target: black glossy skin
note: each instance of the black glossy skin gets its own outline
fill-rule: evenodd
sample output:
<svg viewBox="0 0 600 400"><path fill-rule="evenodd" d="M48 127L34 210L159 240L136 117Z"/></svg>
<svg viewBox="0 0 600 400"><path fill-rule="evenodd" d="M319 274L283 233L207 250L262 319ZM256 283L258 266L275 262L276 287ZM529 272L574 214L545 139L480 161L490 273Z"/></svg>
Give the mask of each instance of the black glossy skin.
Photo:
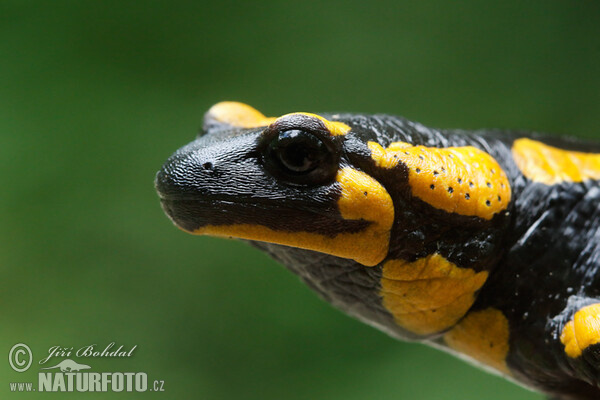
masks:
<svg viewBox="0 0 600 400"><path fill-rule="evenodd" d="M353 129L345 136L337 139L335 151L341 166L347 165L365 172L380 182L393 198L396 215L387 259L411 260L438 252L459 266L491 271L471 310L493 307L502 311L510 323L510 345L507 363L514 377L522 383L563 399L600 399L600 346L589 347L582 357L569 360L559 339L563 326L578 309L600 299L600 248L600 184L596 181L550 185L532 182L523 176L512 159L511 144L515 138L528 137L562 148L589 152L600 151L600 146L516 132L484 131L471 132L434 130L398 117L355 115L322 115L326 118L344 122ZM300 230L330 235L364 228L365 221L343 221L336 206L340 191L335 182L327 181L314 185L291 185L265 169L262 146L265 128L245 129L217 125L208 120L203 136L178 151L163 167L155 181L165 211L181 227L190 231L207 224L256 223L277 229ZM375 167L367 147L367 141L375 141L385 147L396 141L433 147L474 146L492 155L506 172L512 186L512 200L507 210L490 220L445 213L411 196L403 167L386 170ZM298 275L323 298L344 311L399 338L431 341L441 344L440 335L424 338L413 335L399 327L382 304L379 294L382 266L366 267L354 261L312 251L266 243L252 242Z"/></svg>

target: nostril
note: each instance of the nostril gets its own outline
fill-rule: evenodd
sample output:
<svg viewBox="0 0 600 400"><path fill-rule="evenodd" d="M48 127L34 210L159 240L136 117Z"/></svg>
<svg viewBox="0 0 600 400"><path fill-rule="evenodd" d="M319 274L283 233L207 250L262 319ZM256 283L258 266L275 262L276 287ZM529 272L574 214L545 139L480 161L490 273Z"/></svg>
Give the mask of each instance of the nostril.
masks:
<svg viewBox="0 0 600 400"><path fill-rule="evenodd" d="M205 169L212 169L213 165L211 162L207 162L203 164L202 163L202 167Z"/></svg>

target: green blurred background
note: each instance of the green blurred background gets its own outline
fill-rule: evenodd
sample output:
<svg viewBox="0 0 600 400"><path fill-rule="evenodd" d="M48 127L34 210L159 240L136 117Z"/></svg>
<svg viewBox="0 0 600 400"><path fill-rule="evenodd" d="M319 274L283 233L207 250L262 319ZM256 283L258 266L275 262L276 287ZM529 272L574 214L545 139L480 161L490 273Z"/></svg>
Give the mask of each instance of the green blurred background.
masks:
<svg viewBox="0 0 600 400"><path fill-rule="evenodd" d="M241 100L274 117L292 111L341 111L400 114L430 126L450 128L520 128L589 137L600 137L600 3L593 1L567 2L393 1L200 2L196 1L1 1L0 6L0 160L3 181L0 198L0 267L2 271L0 342L4 360L13 343L24 342L32 348L36 363L52 345L79 347L88 344L138 346L132 359L88 360L96 371L146 371L151 379L164 379L166 393L74 395L81 398L246 399L542 399L538 396L426 346L398 342L339 313L313 295L297 278L257 251L239 242L187 235L172 226L161 210L153 186L153 175L172 152L195 137L206 109L219 100ZM0 361L0 398L41 398L41 394L10 394L7 382L37 380L38 365L20 375ZM64 394L44 394L44 398L64 398Z"/></svg>

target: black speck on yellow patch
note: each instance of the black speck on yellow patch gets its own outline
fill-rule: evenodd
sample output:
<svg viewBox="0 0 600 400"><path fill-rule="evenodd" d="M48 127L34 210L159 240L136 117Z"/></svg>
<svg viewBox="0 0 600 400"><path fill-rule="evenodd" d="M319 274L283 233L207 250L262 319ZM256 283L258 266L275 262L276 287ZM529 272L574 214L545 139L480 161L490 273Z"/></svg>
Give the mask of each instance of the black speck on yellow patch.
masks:
<svg viewBox="0 0 600 400"><path fill-rule="evenodd" d="M560 339L565 348L565 352L570 358L578 358L586 348L595 344L600 343L600 303L596 303L582 308L576 312L572 319L564 326L561 334Z"/></svg>
<svg viewBox="0 0 600 400"><path fill-rule="evenodd" d="M511 189L507 176L495 159L488 154L472 146L441 148L415 146L402 142L393 143L386 149L374 142L369 142L368 146L377 165L384 168L394 168L401 162L409 168L409 182L413 195L436 208L463 215L474 216L489 220L496 214L507 208L511 198Z"/></svg>
<svg viewBox="0 0 600 400"><path fill-rule="evenodd" d="M487 308L487 309L471 312L451 330L444 335L444 341L451 349L465 355L482 364L493 368L502 373L509 374L510 372L506 363L506 358L509 348L509 324L507 319L500 310L493 308Z"/></svg>
<svg viewBox="0 0 600 400"><path fill-rule="evenodd" d="M349 168L344 168L338 172L336 179L341 188L341 195L338 201L338 205L342 218L349 220L362 220L370 222L365 228L357 232L339 233L334 236L329 236L311 232L276 230L256 224L210 225L204 226L192 233L231 237L268 242L317 251L344 258L352 259L366 266L376 265L384 259L388 252L391 228L394 218L394 209L392 199L380 183L365 173Z"/></svg>
<svg viewBox="0 0 600 400"><path fill-rule="evenodd" d="M590 179L600 179L600 154L585 153L565 150L550 146L540 142L526 138L522 138L514 141L512 151L515 162L521 171L525 176L533 181L551 185L563 182L580 182Z"/></svg>
<svg viewBox="0 0 600 400"><path fill-rule="evenodd" d="M411 332L420 335L426 335L436 333L451 327L462 318L472 305L475 299L475 292L479 290L485 282L488 275L488 271L476 272L472 269L459 267L438 254L434 254L411 262L400 260L393 260L385 262L382 272L381 285L381 293L383 304L393 316L397 324Z"/></svg>
<svg viewBox="0 0 600 400"><path fill-rule="evenodd" d="M348 249L353 254L352 258L362 264L370 266L376 265L384 259L388 252L391 228L394 220L394 208L392 199L384 187L368 174L351 168L343 168L338 172L337 181L341 185L342 193L338 203L338 207L343 218L350 220L364 220L372 222L366 229L347 239L341 237L340 241L343 247Z"/></svg>

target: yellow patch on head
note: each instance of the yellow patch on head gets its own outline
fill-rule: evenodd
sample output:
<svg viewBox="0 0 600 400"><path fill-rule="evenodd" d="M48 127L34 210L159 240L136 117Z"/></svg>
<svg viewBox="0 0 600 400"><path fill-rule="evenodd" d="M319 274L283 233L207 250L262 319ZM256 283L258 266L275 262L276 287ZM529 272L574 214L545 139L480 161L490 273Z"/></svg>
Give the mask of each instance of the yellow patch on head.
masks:
<svg viewBox="0 0 600 400"><path fill-rule="evenodd" d="M312 113L300 112L295 112L297 113L292 113L284 115L276 119L276 121L294 115L298 115L298 114L307 116L315 118L320 120L325 126L332 136L338 136L347 134L351 129L351 127L344 123L337 121L330 121L321 116Z"/></svg>
<svg viewBox="0 0 600 400"><path fill-rule="evenodd" d="M585 153L565 150L550 146L538 141L522 138L514 141L512 149L513 158L521 171L525 176L533 181L551 185L563 182L580 182L590 179L600 179L600 154Z"/></svg>
<svg viewBox="0 0 600 400"><path fill-rule="evenodd" d="M458 325L444 335L444 342L452 349L467 356L480 363L491 367L503 373L508 374L510 373L506 363L506 358L509 348L509 326L508 321L501 311L493 308L489 308L483 310L470 312Z"/></svg>
<svg viewBox="0 0 600 400"><path fill-rule="evenodd" d="M374 142L369 142L368 145L372 153L372 157L378 166L384 168L394 168L401 162L407 166L409 171L409 183L413 195L438 209L463 215L474 216L489 220L496 214L506 209L511 199L511 189L507 176L495 159L488 154L472 146L441 148L415 146L401 142L393 143L386 149Z"/></svg>
<svg viewBox="0 0 600 400"><path fill-rule="evenodd" d="M231 237L268 242L317 251L339 257L352 259L366 266L376 265L386 257L389 248L390 232L394 218L394 207L390 196L381 184L365 173L349 168L344 168L338 172L336 179L341 187L341 196L338 202L339 209L343 218L349 220L364 220L372 223L359 232L337 234L333 237L311 232L299 232L280 230L276 230L256 224L241 224L210 226L205 226L192 233Z"/></svg>
<svg viewBox="0 0 600 400"><path fill-rule="evenodd" d="M582 308L576 312L573 318L564 327L561 334L560 339L565 348L565 352L569 357L574 358L579 357L586 348L595 344L600 343L600 303L596 303Z"/></svg>
<svg viewBox="0 0 600 400"><path fill-rule="evenodd" d="M337 121L330 121L316 114L301 112L287 114L277 118L273 117L267 117L259 111L248 105L240 102L224 101L213 105L206 114L208 118L220 123L242 128L254 128L266 126L281 119L295 114L299 114L319 119L325 126L332 136L344 135L352 129L347 124Z"/></svg>
<svg viewBox="0 0 600 400"><path fill-rule="evenodd" d="M394 210L392 200L385 188L377 181L369 175L363 172L350 168L343 168L337 173L336 180L340 184L342 191L341 196L338 202L338 207L343 218L349 220L364 220L373 222L389 233L394 219Z"/></svg>
<svg viewBox="0 0 600 400"><path fill-rule="evenodd" d="M253 128L266 126L275 121L275 118L267 117L254 108L246 104L238 102L224 101L226 102L220 102L211 107L207 113L207 117L213 119L218 122L241 128Z"/></svg>
<svg viewBox="0 0 600 400"><path fill-rule="evenodd" d="M475 299L475 292L479 290L485 282L488 275L487 271L476 272L472 269L459 267L438 254L434 254L411 262L400 260L393 260L385 262L382 272L380 295L384 306L393 316L397 324L411 332L420 335L427 335L440 332L453 326L462 318L472 305Z"/></svg>

